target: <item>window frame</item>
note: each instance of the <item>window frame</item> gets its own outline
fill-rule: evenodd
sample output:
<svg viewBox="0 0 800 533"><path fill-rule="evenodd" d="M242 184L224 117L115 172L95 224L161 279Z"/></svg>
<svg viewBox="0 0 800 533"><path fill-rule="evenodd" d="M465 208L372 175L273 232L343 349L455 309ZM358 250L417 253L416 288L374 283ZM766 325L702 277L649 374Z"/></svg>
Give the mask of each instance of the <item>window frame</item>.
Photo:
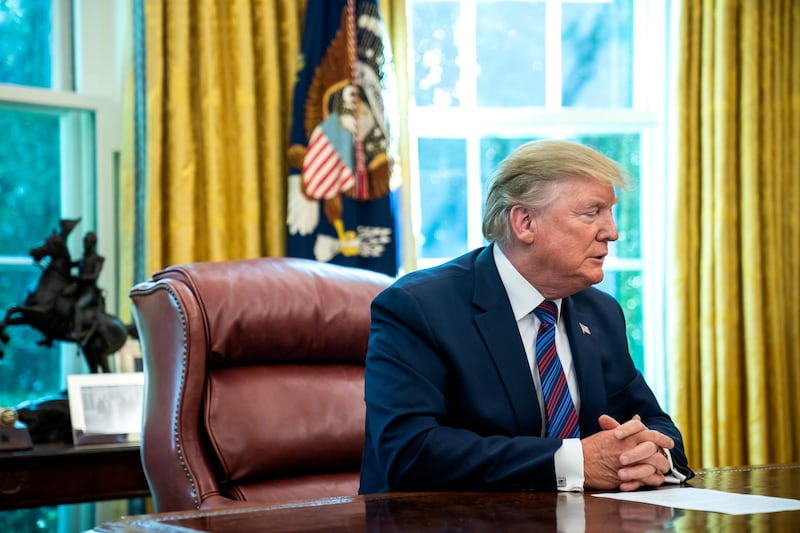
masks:
<svg viewBox="0 0 800 533"><path fill-rule="evenodd" d="M66 111L87 112L93 117L94 130L93 155L70 144L84 127L77 120L65 119L61 121L62 154L75 155L62 160L60 174L62 179L61 216L69 218L82 217L78 233L94 230L98 236L98 252L106 259L97 283L104 288L107 308L115 310L120 302L118 275L117 181L119 156L122 140L122 73L124 42L129 36L130 2L74 2L70 0L51 0L51 89L0 83L0 102L11 107L61 115ZM74 355L74 351L61 344L62 362L60 379L66 387L66 374L84 372L85 363ZM0 265L30 265L31 257L0 254ZM69 239L70 253L77 257L83 249L79 239ZM91 179L83 175L82 168L93 168ZM79 169L77 186L72 178L76 176L75 169ZM97 46L96 42L107 42L110 46ZM30 236L35 240L46 236Z"/></svg>
<svg viewBox="0 0 800 533"><path fill-rule="evenodd" d="M480 139L488 136L565 138L589 134L639 133L641 146L640 221L641 256L635 259L609 257L606 261L606 272L640 270L643 278L642 292L645 378L661 403L666 401L666 372L664 330L666 211L664 199L667 194L666 179L657 179L667 176L667 41L670 9L669 0L633 3L633 96L631 108L616 110L561 108L561 60L545 61L546 79L544 107L478 108L476 90L475 32L461 31L459 63L464 90L459 93L459 107L416 107L412 96L409 103L410 166L413 180L409 187L412 207L411 220L416 243L421 243L422 214L419 209L420 199L418 138L462 139L466 141L467 217L467 250L485 245L481 230L483 192L481 188ZM549 54L561 52L560 0L542 0L546 5L546 46ZM477 24L475 14L479 0L461 0L462 23L468 28ZM452 258L416 258L418 269L433 266ZM413 0L407 0L407 16L411 21ZM409 57L413 58L413 35L409 39ZM409 82L414 83L413 64ZM653 61L654 56L664 61Z"/></svg>
<svg viewBox="0 0 800 533"><path fill-rule="evenodd" d="M100 286L114 288L116 261L115 201L102 202L102 198L115 199L116 160L120 147L120 132L117 106L109 100L75 93L42 89L0 83L0 102L25 110L62 115L63 110L88 112L94 119L94 151L81 150L73 143L77 136L83 137L88 134L86 127L69 118L62 117L61 124L62 140L61 153L67 155L61 165L62 190L61 207L62 217L71 218L82 217L79 229L83 231L94 230L98 235L98 252L107 257L100 278ZM84 168L94 168L94 175L89 179L79 175ZM106 302L112 306L116 306L116 294L109 291ZM70 242L71 252L79 254L81 249ZM7 256L0 256L5 263ZM31 236L36 239L44 236Z"/></svg>

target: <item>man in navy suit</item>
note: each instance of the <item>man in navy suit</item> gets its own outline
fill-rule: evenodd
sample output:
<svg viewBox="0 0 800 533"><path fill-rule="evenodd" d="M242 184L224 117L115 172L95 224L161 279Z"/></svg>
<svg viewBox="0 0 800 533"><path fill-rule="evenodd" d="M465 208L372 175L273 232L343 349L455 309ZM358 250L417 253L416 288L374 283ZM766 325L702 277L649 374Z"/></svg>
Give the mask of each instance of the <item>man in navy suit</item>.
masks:
<svg viewBox="0 0 800 533"><path fill-rule="evenodd" d="M372 305L372 324L366 363L366 432L361 471L360 494L409 490L557 490L609 489L626 491L670 482L679 483L691 477L679 431L661 407L629 356L623 312L614 298L592 287L601 281L609 243L619 238L611 210L616 201L615 187L625 187L623 172L616 163L588 147L564 141L547 140L528 143L515 150L499 165L487 197L482 231L490 244L435 268L409 273L377 296ZM577 425L569 438L553 434L557 416L549 417L537 360L537 337L542 320L532 311L547 299L556 311L554 337L568 412L577 414Z"/></svg>

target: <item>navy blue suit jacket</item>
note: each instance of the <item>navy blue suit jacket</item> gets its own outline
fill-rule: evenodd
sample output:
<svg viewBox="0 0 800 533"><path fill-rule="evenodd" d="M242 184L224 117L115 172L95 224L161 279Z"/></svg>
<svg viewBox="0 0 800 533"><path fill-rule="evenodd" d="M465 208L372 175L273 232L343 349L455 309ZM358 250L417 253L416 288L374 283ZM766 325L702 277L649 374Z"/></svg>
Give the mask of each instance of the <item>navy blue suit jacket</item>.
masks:
<svg viewBox="0 0 800 533"><path fill-rule="evenodd" d="M414 490L556 490L553 453L561 446L561 440L542 438L542 419L534 383L513 313L489 246L474 251L434 269L419 271L406 275L376 297L372 305L372 324L366 363L365 393L366 407L366 433L362 459L360 493ZM612 297L592 287L563 300L561 320L565 320L580 394L579 422L582 437L599 432L598 416L606 413L622 423L637 413L648 427L674 438L673 462L685 475L690 475L680 433L662 409L630 358L621 308ZM580 323L588 327L590 334L583 333Z"/></svg>

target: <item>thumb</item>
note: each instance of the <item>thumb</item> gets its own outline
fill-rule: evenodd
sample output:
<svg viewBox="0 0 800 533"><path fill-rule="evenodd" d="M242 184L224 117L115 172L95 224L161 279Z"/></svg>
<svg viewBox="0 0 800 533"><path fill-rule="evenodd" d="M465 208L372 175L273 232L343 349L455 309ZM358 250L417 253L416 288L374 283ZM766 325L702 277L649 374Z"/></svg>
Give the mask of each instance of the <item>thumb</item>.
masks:
<svg viewBox="0 0 800 533"><path fill-rule="evenodd" d="M598 419L599 424L602 430L609 430L614 429L620 426L620 423L610 416L603 413Z"/></svg>

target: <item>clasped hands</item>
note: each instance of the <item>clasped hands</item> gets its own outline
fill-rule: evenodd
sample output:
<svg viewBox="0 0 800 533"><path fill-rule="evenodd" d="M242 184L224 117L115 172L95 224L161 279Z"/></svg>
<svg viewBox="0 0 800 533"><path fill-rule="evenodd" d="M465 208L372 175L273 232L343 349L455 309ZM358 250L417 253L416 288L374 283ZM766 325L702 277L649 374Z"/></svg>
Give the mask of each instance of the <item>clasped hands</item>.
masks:
<svg viewBox="0 0 800 533"><path fill-rule="evenodd" d="M607 415L601 415L598 420L602 431L581 440L584 459L584 483L586 488L608 490L632 491L644 486L658 486L664 483L664 475L670 471L670 463L664 450L674 448L674 443L671 438L657 431L648 429L641 421L638 415L622 424Z"/></svg>

